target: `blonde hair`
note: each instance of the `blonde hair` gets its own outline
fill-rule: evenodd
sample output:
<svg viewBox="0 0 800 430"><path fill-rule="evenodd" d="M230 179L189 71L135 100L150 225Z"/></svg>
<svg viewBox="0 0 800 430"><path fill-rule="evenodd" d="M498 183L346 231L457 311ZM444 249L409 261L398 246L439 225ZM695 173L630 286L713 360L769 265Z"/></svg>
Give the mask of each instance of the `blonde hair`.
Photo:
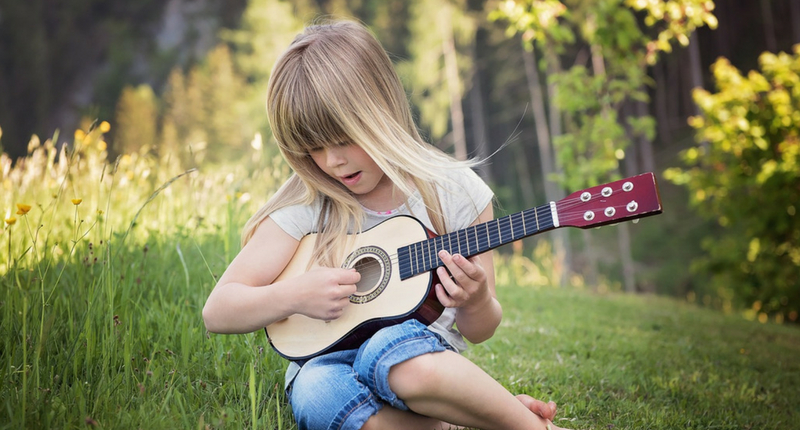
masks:
<svg viewBox="0 0 800 430"><path fill-rule="evenodd" d="M317 230L318 235L313 260L332 267L345 251L347 232L360 231L364 212L356 198L339 182L325 174L315 163L309 154L309 150L348 142L359 146L370 156L406 199L418 190L437 234L447 233L446 222L442 214L435 183L447 180L440 169L476 164L470 161L460 162L423 141L414 123L406 93L386 52L377 40L363 25L348 20L310 26L293 41L274 66L268 86L267 109L272 131L282 154L294 173L278 191L245 225L242 239L245 244L269 214L283 207L300 204L310 204L321 197L323 210Z"/></svg>

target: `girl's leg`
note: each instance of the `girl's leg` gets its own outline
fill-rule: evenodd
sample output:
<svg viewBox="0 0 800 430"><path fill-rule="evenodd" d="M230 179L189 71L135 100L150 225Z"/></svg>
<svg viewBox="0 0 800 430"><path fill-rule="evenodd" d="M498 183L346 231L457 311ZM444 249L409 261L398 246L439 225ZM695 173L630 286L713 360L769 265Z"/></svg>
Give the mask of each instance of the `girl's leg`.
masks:
<svg viewBox="0 0 800 430"><path fill-rule="evenodd" d="M402 411L394 408L388 405L385 405L380 411L369 419L361 430L456 430L462 428L440 420L420 415L410 411ZM534 413L543 418L552 420L556 413L556 406L554 402L545 403L526 395L517 395L516 398L526 407ZM554 429L558 428L550 426Z"/></svg>
<svg viewBox="0 0 800 430"><path fill-rule="evenodd" d="M302 367L293 380L289 392L289 398L299 430L312 430L333 428L351 430L360 429L368 419L380 410L383 404L379 399L375 398L368 388L359 382L352 366L352 362L355 357L355 351L342 351L328 354L311 359Z"/></svg>
<svg viewBox="0 0 800 430"><path fill-rule="evenodd" d="M548 423L553 430L558 428L536 414L524 404L527 399L518 399L476 365L461 355L448 350L418 356L395 365L390 369L388 381L393 392L413 411L419 414L438 418L451 423L488 430L497 429L526 429L546 430Z"/></svg>
<svg viewBox="0 0 800 430"><path fill-rule="evenodd" d="M360 430L457 430L459 427L451 425L440 420L420 415L410 411L402 411L385 404L384 406L377 414L372 416Z"/></svg>

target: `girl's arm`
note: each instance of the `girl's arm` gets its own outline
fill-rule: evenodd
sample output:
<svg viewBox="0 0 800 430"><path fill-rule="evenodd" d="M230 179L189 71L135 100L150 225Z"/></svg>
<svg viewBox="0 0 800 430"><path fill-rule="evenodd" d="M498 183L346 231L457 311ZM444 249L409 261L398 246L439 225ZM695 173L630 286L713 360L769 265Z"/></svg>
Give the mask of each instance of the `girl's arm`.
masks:
<svg viewBox="0 0 800 430"><path fill-rule="evenodd" d="M456 324L460 333L472 343L480 343L490 338L498 327L502 318L502 307L496 298L493 259L493 255L491 251L467 259L460 255L451 255L442 250L439 255L450 274L442 267L437 270L441 283L436 286L436 293L441 303L447 307L457 307ZM472 225L488 222L493 219L493 210L490 203ZM453 279L449 278L452 273Z"/></svg>
<svg viewBox="0 0 800 430"><path fill-rule="evenodd" d="M361 277L355 270L333 268L316 268L295 278L274 282L289 262L297 249L300 242L284 232L272 219L267 218L257 229L254 235L228 267L209 296L203 310L203 317L208 331L220 333L246 333L258 330L296 313L303 314L313 318L331 320L341 316L345 307L349 304L349 296L357 291L355 284Z"/></svg>

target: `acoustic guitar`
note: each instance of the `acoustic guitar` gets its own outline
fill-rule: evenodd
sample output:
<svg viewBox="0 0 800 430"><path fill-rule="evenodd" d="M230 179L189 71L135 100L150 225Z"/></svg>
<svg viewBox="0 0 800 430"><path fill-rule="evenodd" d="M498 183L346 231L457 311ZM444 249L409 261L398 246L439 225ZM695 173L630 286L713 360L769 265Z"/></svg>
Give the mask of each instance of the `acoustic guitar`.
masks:
<svg viewBox="0 0 800 430"><path fill-rule="evenodd" d="M356 348L381 328L414 318L429 326L445 310L436 297L433 286L439 281L434 269L444 265L437 255L441 249L468 258L520 239L561 227L590 228L660 214L662 208L656 180L652 173L646 173L573 193L561 200L439 236L434 234L415 218L403 215L393 217L363 232L349 236L352 251L340 267L355 268L361 275L356 292L350 298L351 303L340 318L328 322L296 314L265 327L271 346L282 356L291 360L304 360L327 352ZM312 233L301 240L297 251L277 280L298 276L308 270L316 238Z"/></svg>

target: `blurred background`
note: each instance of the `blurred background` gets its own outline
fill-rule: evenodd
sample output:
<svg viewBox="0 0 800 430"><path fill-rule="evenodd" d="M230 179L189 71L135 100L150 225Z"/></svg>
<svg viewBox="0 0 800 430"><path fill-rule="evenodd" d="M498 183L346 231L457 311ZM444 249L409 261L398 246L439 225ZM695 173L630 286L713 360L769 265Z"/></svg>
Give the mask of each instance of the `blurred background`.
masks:
<svg viewBox="0 0 800 430"><path fill-rule="evenodd" d="M571 191L652 170L659 180L665 214L639 222L589 231L563 230L503 251L529 254L543 241L551 245L559 282L591 289L665 294L764 321L797 322L800 305L800 223L796 214L800 193L800 52L800 2L793 0L409 0L58 0L0 0L0 145L3 155L3 209L13 206L17 183L10 181L12 169L23 169L39 139L52 139L53 148L71 147L93 132L102 133L102 160L112 164L124 155L170 160L170 166L239 175L253 164L254 153L277 154L264 111L265 90L273 62L304 25L322 16L360 20L370 27L389 52L405 84L423 135L432 143L460 157L489 158L479 171L497 193L500 215L561 199ZM256 206L267 199L267 193L251 193Z"/></svg>

